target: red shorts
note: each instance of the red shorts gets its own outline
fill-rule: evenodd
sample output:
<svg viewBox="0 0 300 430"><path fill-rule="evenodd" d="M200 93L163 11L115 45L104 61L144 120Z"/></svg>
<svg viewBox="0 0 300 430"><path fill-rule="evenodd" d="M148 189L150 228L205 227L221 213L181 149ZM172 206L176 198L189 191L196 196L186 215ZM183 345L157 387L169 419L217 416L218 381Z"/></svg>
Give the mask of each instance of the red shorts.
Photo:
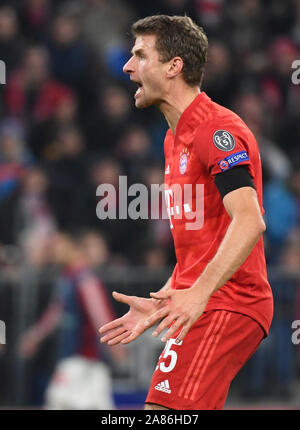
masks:
<svg viewBox="0 0 300 430"><path fill-rule="evenodd" d="M257 349L264 336L264 331L258 323L246 315L223 310L212 310L204 313L191 328L181 344L175 344L176 335L167 342L159 360L153 376L146 402L159 405L176 410L197 410L222 409L226 399L231 382L237 373Z"/></svg>

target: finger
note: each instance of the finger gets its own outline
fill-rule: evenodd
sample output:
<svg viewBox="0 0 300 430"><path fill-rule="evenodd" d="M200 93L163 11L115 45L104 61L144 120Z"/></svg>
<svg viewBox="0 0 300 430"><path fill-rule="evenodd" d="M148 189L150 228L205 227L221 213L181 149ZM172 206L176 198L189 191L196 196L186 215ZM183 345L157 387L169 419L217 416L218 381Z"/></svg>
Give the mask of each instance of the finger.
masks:
<svg viewBox="0 0 300 430"><path fill-rule="evenodd" d="M183 315L176 320L165 334L162 339L163 342L165 342L169 340L178 330L180 327L184 326L184 323L187 322L187 317ZM177 343L179 342L183 339L179 339L177 335L176 342Z"/></svg>
<svg viewBox="0 0 300 430"><path fill-rule="evenodd" d="M127 328L121 327L118 328L112 331L111 332L100 339L100 343L104 343L109 341L125 332Z"/></svg>
<svg viewBox="0 0 300 430"><path fill-rule="evenodd" d="M167 299L171 297L173 293L173 291L171 290L168 290L164 291L160 291L155 293L151 292L150 295L152 298L159 299Z"/></svg>
<svg viewBox="0 0 300 430"><path fill-rule="evenodd" d="M161 334L161 332L165 330L165 329L171 325L171 323L177 318L173 315L175 314L171 314L164 318L159 325L158 325L153 333L153 337L154 335L155 337Z"/></svg>
<svg viewBox="0 0 300 430"><path fill-rule="evenodd" d="M127 338L123 339L121 343L123 344L127 344L133 341L138 338L138 337L141 333L137 331L132 331L134 332L131 332L129 336Z"/></svg>
<svg viewBox="0 0 300 430"><path fill-rule="evenodd" d="M145 326L149 327L153 325L160 320L168 315L170 311L170 307L166 306L165 307L157 311L150 316L149 317L145 322Z"/></svg>
<svg viewBox="0 0 300 430"><path fill-rule="evenodd" d="M116 337L108 342L107 342L109 346L112 346L118 344L124 339L128 337L131 333L130 331L126 330L126 332L125 332L119 336Z"/></svg>
<svg viewBox="0 0 300 430"><path fill-rule="evenodd" d="M117 319L112 321L106 324L99 328L99 333L102 334L112 329L118 328L118 327L122 325L121 319L119 318Z"/></svg>
<svg viewBox="0 0 300 430"><path fill-rule="evenodd" d="M192 325L192 323L190 322L188 322L184 325L183 326L181 331L177 337L175 342L178 344L179 343L182 341L183 341L184 338L188 332Z"/></svg>
<svg viewBox="0 0 300 430"><path fill-rule="evenodd" d="M133 300L134 296L130 296L120 293L114 291L112 294L115 300L117 300L119 302L124 303L130 306L131 302L132 304L132 298Z"/></svg>
<svg viewBox="0 0 300 430"><path fill-rule="evenodd" d="M140 323L135 326L135 327L131 332L127 332L130 333L128 339L124 339L127 341L122 341L122 343L127 343L131 342L139 337L147 328L144 324Z"/></svg>

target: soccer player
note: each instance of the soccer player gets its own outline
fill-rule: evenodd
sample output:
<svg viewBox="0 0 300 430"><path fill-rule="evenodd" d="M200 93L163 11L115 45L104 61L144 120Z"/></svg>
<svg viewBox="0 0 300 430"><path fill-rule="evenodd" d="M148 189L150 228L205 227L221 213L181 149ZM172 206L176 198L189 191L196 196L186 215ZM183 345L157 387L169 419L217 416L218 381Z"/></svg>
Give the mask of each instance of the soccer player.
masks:
<svg viewBox="0 0 300 430"><path fill-rule="evenodd" d="M168 210L175 248L177 263L171 277L159 292L150 294L150 299L113 293L115 299L130 306L128 313L100 328L101 341L113 345L131 342L148 328L158 323L153 334L157 336L167 329L162 339L166 344L157 364L146 401L145 409L173 409L183 410L222 409L232 379L255 351L269 330L273 314L273 297L267 278L262 234L265 230L262 202L261 162L256 140L241 118L231 111L213 102L200 88L207 56L208 42L205 33L189 17L159 15L142 19L133 24L132 30L135 40L131 57L123 69L138 86L135 96L135 106L140 109L156 104L170 125L165 140L165 182ZM189 184L193 186L191 201L186 203L174 190ZM204 222L191 224L190 215L199 199ZM195 191L196 185L200 186L201 193Z"/></svg>

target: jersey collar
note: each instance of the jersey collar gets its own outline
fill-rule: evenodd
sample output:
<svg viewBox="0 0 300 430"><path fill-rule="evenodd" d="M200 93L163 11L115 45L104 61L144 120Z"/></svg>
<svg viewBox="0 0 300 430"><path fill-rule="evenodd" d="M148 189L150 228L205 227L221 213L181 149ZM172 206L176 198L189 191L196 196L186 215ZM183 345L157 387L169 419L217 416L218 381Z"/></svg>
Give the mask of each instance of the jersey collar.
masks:
<svg viewBox="0 0 300 430"><path fill-rule="evenodd" d="M193 114L196 109L197 111L201 110L201 106L206 105L211 99L207 96L205 92L200 92L195 98L192 102L184 111L181 115L179 119L177 124L175 136L173 134L171 130L170 131L171 135L176 139L179 135L186 134L190 134L195 128L196 123L199 118L197 114L197 116L193 115Z"/></svg>

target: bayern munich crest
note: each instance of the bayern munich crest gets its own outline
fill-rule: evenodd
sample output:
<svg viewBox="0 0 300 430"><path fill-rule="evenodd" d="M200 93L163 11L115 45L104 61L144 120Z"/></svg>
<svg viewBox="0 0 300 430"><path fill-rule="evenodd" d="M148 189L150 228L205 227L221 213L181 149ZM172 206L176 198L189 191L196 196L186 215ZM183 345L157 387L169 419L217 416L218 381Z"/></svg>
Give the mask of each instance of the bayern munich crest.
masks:
<svg viewBox="0 0 300 430"><path fill-rule="evenodd" d="M180 156L179 166L179 170L182 175L186 173L188 162L189 151L188 153L187 149L183 149L185 150L181 151Z"/></svg>
<svg viewBox="0 0 300 430"><path fill-rule="evenodd" d="M235 145L235 140L231 133L225 130L218 130L214 133L213 137L213 141L215 146L219 149L223 151L230 151L234 149Z"/></svg>

